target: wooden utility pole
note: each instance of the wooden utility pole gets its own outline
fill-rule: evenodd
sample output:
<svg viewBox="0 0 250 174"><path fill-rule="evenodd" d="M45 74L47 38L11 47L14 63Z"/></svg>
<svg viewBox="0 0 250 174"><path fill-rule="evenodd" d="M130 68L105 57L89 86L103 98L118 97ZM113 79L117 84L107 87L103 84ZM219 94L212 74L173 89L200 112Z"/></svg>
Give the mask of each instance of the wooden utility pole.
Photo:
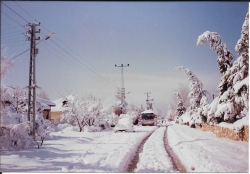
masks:
<svg viewBox="0 0 250 174"><path fill-rule="evenodd" d="M40 33L40 28L37 32L36 30L36 26L40 26L40 23L37 24L33 23L28 23L30 24L26 24L26 26L30 26L30 30L26 33L29 34L30 34L30 36L27 40L31 42L30 49L30 57L29 76L29 82L28 91L29 89L28 96L28 121L31 121L31 112L33 116L33 135L35 140L35 126L36 108L36 86L37 88L36 79L36 75L35 70L36 72L35 59L37 53L38 55L38 49L36 49L36 40L40 40L40 37L36 38L36 33ZM32 112L31 105L32 104L33 111Z"/></svg>

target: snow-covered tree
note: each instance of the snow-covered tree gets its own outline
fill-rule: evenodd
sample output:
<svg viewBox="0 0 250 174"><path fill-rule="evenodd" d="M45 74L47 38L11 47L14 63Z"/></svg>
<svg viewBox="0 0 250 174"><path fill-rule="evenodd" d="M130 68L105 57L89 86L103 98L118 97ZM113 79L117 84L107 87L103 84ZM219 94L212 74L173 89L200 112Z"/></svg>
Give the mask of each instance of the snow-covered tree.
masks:
<svg viewBox="0 0 250 174"><path fill-rule="evenodd" d="M127 108L127 110L126 114L131 115L129 116L133 117L133 123L137 122L135 121L139 119L141 112L145 111L141 109L143 108L137 107L137 106L133 104L129 104Z"/></svg>
<svg viewBox="0 0 250 174"><path fill-rule="evenodd" d="M100 111L102 107L102 104L100 100L92 96L86 98L82 98L76 97L72 100L68 99L66 105L65 103L63 113L62 115L61 122L65 122L73 126L79 127L78 128L80 132L83 131L84 126L89 126L94 125L95 122L98 121L100 115Z"/></svg>
<svg viewBox="0 0 250 174"><path fill-rule="evenodd" d="M176 116L175 109L174 109L172 104L170 104L168 108L167 115L168 122L169 121L173 121L175 116Z"/></svg>
<svg viewBox="0 0 250 174"><path fill-rule="evenodd" d="M27 95L27 94L24 90L19 87L16 87L12 89L11 95L9 95L9 97L5 99L6 101L10 102L10 103L13 107L15 109L16 113L22 113L27 112L27 107L26 107L28 102Z"/></svg>
<svg viewBox="0 0 250 174"><path fill-rule="evenodd" d="M177 113L177 116L181 116L182 115L186 112L186 108L183 102L182 97L180 94L181 93L176 92L172 93L176 96L177 100L177 107L175 112Z"/></svg>
<svg viewBox="0 0 250 174"><path fill-rule="evenodd" d="M200 101L202 97L203 96L204 96L208 93L207 91L203 89L203 85L201 81L195 76L193 72L189 70L189 69L182 66L178 66L180 67L177 67L173 70L180 70L184 72L188 77L188 79L190 83L189 87L190 89L190 93L189 91L188 97L190 97L190 109L194 109L199 107L200 105Z"/></svg>
<svg viewBox="0 0 250 174"><path fill-rule="evenodd" d="M207 113L207 122L218 123L223 121L228 122L235 122L236 120L248 115L249 111L249 73L248 75L249 61L248 49L249 47L249 13L247 13L245 20L242 27L241 38L239 39L235 48L239 56L233 64L232 63L233 57L231 53L227 49L224 43L220 40L214 50L220 53L224 51L224 54L218 55L218 61L223 62L219 65L220 70L223 69L223 71L220 84L218 85L218 89L220 92L219 96L210 104L209 109ZM197 43L203 42L203 36L199 36ZM222 69L220 65L223 64ZM209 33L213 36L214 34ZM212 36L207 37L211 38Z"/></svg>
<svg viewBox="0 0 250 174"><path fill-rule="evenodd" d="M184 107L188 108L190 105L190 99L188 95L189 94L189 90L188 86L183 84L179 84L178 88L174 90L177 91L182 97L183 104L186 106ZM172 99L171 106L173 110L176 110L178 102L176 96L174 95L172 95Z"/></svg>
<svg viewBox="0 0 250 174"><path fill-rule="evenodd" d="M4 78L8 72L11 72L13 68L13 63L11 59L6 57L5 55L6 49L6 48L2 50L1 53L1 78Z"/></svg>
<svg viewBox="0 0 250 174"><path fill-rule="evenodd" d="M219 70L222 75L232 66L232 62L234 58L233 54L227 49L226 45L222 40L219 34L215 32L206 31L201 35L198 37L197 44L205 44L208 42L210 42L210 48L214 51L216 52L217 56L218 56L217 61L219 68Z"/></svg>
<svg viewBox="0 0 250 174"><path fill-rule="evenodd" d="M245 20L242 27L241 37L238 41L235 48L239 56L239 57L234 63L231 69L231 74L233 74L229 77L229 81L233 80L233 85L235 97L235 102L237 106L237 108L244 113L238 114L242 116L249 114L249 49L249 12L247 12Z"/></svg>

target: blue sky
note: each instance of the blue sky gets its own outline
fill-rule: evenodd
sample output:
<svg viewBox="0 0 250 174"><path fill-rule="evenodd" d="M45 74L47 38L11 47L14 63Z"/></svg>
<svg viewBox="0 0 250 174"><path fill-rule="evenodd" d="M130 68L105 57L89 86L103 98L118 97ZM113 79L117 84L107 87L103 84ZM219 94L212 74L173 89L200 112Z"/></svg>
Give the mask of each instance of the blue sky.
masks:
<svg viewBox="0 0 250 174"><path fill-rule="evenodd" d="M172 94L180 83L188 85L187 79L184 73L172 70L177 66L184 66L192 70L203 83L205 88L212 94L217 95L217 86L220 80L220 76L216 60L216 54L209 48L209 44L196 46L196 42L199 35L206 31L218 32L236 59L235 45L240 37L241 29L248 7L248 2L71 2L67 1L55 2L34 2L29 1L23 2L18 1L14 2L3 1L12 11L1 3L1 46L7 48L6 56L13 57L29 48L29 41L24 41L25 37L22 33L29 27L21 27L28 22L41 22L40 28L42 33L36 35L42 38L54 31L56 36L37 45L39 52L37 56L37 84L49 94L52 101L68 94L83 95L92 94L108 102L113 102L117 86L120 87L120 68L115 68L115 64L130 64L130 66L124 69L125 87L127 92L131 92L127 96L128 103L133 103L139 106L143 103L145 107L146 92L151 92L151 96L154 100L154 106L155 110L159 109L166 113L167 108L171 101ZM8 85L24 87L28 85L28 79L29 51L14 59L14 71L6 76L3 82Z"/></svg>

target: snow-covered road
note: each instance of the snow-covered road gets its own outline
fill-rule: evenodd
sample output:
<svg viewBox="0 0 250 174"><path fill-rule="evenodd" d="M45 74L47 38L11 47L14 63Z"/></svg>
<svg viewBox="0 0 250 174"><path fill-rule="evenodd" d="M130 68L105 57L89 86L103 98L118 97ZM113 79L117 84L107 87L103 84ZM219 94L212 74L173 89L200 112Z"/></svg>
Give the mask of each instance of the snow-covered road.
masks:
<svg viewBox="0 0 250 174"><path fill-rule="evenodd" d="M149 173L147 172L153 173L157 172L166 173L173 172L177 172L174 168L171 157L168 154L165 149L164 140L163 140L166 129L166 127L161 127L155 131L149 138L144 145L143 150L143 151L139 156L139 163L137 164L137 168L134 172L144 172Z"/></svg>
<svg viewBox="0 0 250 174"><path fill-rule="evenodd" d="M175 124L170 124L167 129L167 134L169 145L179 158L182 163L186 168L187 172L249 172L249 143L247 142L235 141L223 138L218 138L212 133L190 128L187 126Z"/></svg>

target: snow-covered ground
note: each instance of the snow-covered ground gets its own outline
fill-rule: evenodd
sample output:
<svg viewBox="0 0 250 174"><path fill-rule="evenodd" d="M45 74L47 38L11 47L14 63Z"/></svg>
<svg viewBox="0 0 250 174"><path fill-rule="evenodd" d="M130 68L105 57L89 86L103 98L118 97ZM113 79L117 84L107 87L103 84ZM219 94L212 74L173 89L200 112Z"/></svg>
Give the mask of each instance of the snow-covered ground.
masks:
<svg viewBox="0 0 250 174"><path fill-rule="evenodd" d="M167 136L169 145L179 158L179 159L186 168L187 172L243 172L249 172L249 142L234 141L229 139L221 138L217 138L214 134L210 132L206 132L183 125L173 124L169 124L167 131Z"/></svg>
<svg viewBox="0 0 250 174"><path fill-rule="evenodd" d="M149 127L135 126L135 132L128 133L122 132L114 133L113 131L91 132L76 132L69 128L66 128L61 131L51 133L52 137L44 142L40 149L35 149L15 151L1 151L1 171L4 172L126 172L128 164L134 156L136 151L142 140L153 132L158 127Z"/></svg>
<svg viewBox="0 0 250 174"><path fill-rule="evenodd" d="M176 172L173 167L169 157L164 148L163 138L165 129L167 129L167 136L169 145L179 158L179 159L186 168L186 172L249 172L249 165L248 142L235 141L222 138L217 138L212 132L205 132L182 125L169 123L168 127L163 127L159 128L151 126L135 126L135 132L128 133L122 132L114 133L113 131L91 132L78 132L74 131L69 127L56 132L51 133L52 137L46 140L40 149L34 149L14 151L1 151L1 172L126 172L129 162L133 159L142 140L153 132L144 145L143 151L140 155L139 163L137 165L137 172Z"/></svg>
<svg viewBox="0 0 250 174"><path fill-rule="evenodd" d="M137 168L135 172L147 172L153 173L157 172L166 173L173 172L177 172L174 168L171 158L168 154L165 149L164 141L163 140L166 127L161 127L155 131L149 138L144 145L143 150L143 151L139 156L139 163L137 164Z"/></svg>

